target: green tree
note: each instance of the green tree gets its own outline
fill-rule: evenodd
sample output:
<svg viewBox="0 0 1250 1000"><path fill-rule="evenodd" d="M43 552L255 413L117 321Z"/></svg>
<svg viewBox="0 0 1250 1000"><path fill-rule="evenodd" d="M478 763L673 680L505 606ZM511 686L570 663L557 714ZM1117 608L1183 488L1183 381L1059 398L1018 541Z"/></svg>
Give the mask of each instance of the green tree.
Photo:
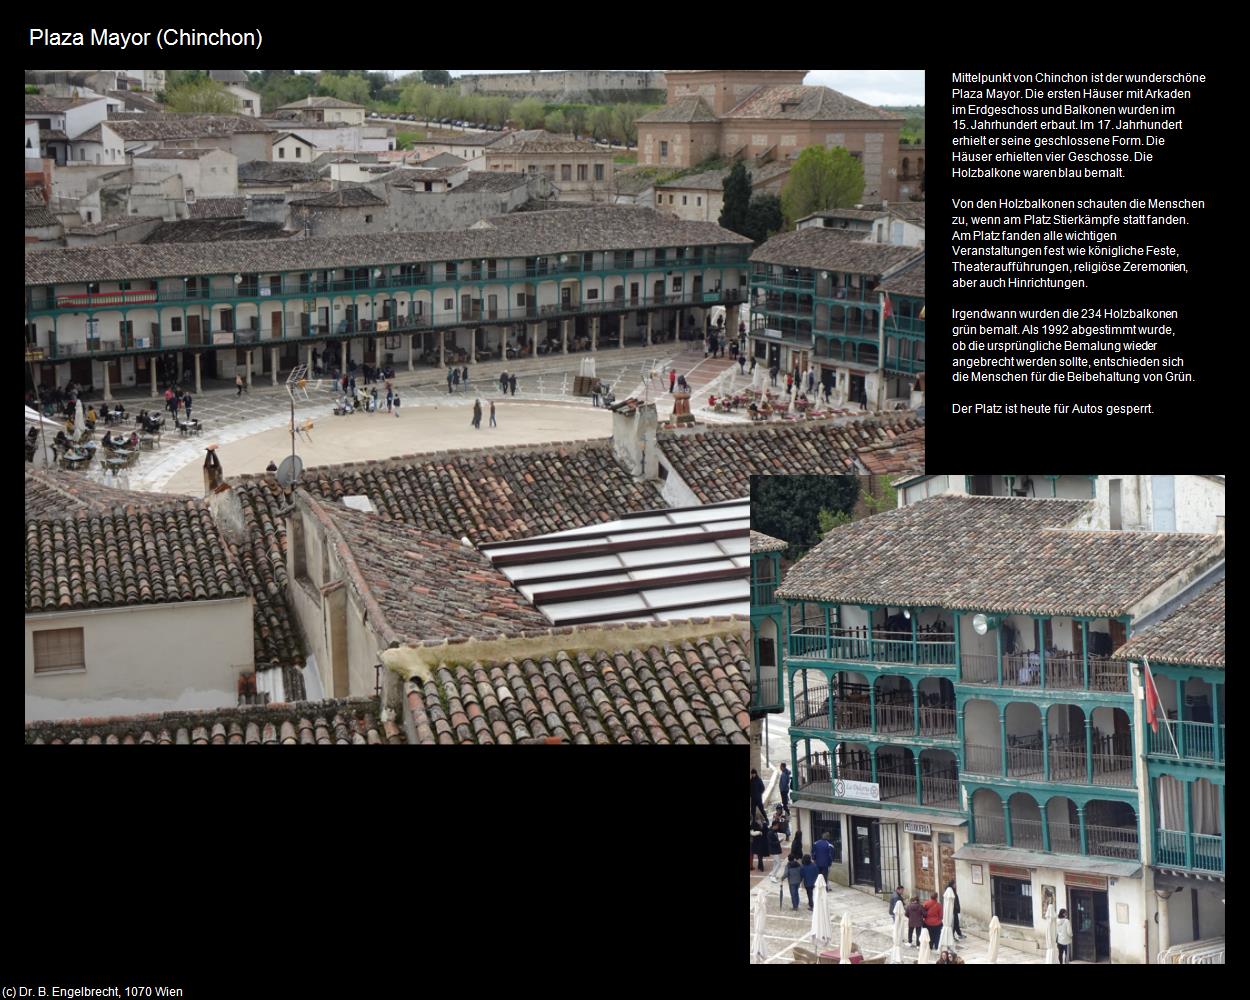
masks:
<svg viewBox="0 0 1250 1000"><path fill-rule="evenodd" d="M576 136L583 136L587 130L588 117L586 105L573 105L565 110L565 119L569 130Z"/></svg>
<svg viewBox="0 0 1250 1000"><path fill-rule="evenodd" d="M269 112L285 104L301 100L311 95L315 87L315 80L309 75L296 74L286 71L266 71L261 75L265 77L259 84L259 91L262 97L262 111Z"/></svg>
<svg viewBox="0 0 1250 1000"><path fill-rule="evenodd" d="M748 210L751 198L751 186L750 177L743 162L737 161L723 182L723 203L719 221L720 226L742 235L748 235L746 230Z"/></svg>
<svg viewBox="0 0 1250 1000"><path fill-rule="evenodd" d="M782 229L785 224L780 197L772 194L757 194L751 198L746 214L745 222L741 234L750 238L757 243L761 243Z"/></svg>
<svg viewBox="0 0 1250 1000"><path fill-rule="evenodd" d="M533 97L527 97L513 106L513 116L523 129L534 129L543 127L545 117L542 103Z"/></svg>
<svg viewBox="0 0 1250 1000"><path fill-rule="evenodd" d="M429 84L437 86L449 86L452 81L450 73L445 70L422 70L422 77L423 81Z"/></svg>
<svg viewBox="0 0 1250 1000"><path fill-rule="evenodd" d="M487 99L486 119L489 124L501 126L505 124L511 116L511 103L506 97L496 96Z"/></svg>
<svg viewBox="0 0 1250 1000"><path fill-rule="evenodd" d="M813 212L853 205L863 196L864 178L862 166L846 149L839 147L829 149L813 146L804 149L795 162L781 195L782 206L787 224L793 225L796 220Z"/></svg>
<svg viewBox="0 0 1250 1000"><path fill-rule="evenodd" d="M30 95L37 95L41 93L40 87L32 84L25 84L25 94Z"/></svg>
<svg viewBox="0 0 1250 1000"><path fill-rule="evenodd" d="M205 78L189 81L167 90L166 101L170 110L177 112L216 113L230 114L236 110L235 98L222 84Z"/></svg>
<svg viewBox="0 0 1250 1000"><path fill-rule="evenodd" d="M320 79L317 90L321 96L327 96L351 103L364 105L369 99L369 83L363 76L356 74L331 75L327 74Z"/></svg>
<svg viewBox="0 0 1250 1000"><path fill-rule="evenodd" d="M208 74L202 70L169 70L166 75L166 91L171 91L185 84L208 78Z"/></svg>
<svg viewBox="0 0 1250 1000"><path fill-rule="evenodd" d="M544 127L551 132L561 134L569 131L569 125L563 111L559 110L555 110L546 114Z"/></svg>
<svg viewBox="0 0 1250 1000"><path fill-rule="evenodd" d="M594 107L590 116L590 131L594 138L606 141L612 138L614 129L612 109L605 105Z"/></svg>
<svg viewBox="0 0 1250 1000"><path fill-rule="evenodd" d="M821 509L818 514L818 524L820 533L822 537L835 528L851 523L852 517L845 511L832 512L827 509Z"/></svg>
<svg viewBox="0 0 1250 1000"><path fill-rule="evenodd" d="M790 543L789 555L795 558L822 539L820 519L822 512L834 518L839 512L850 515L859 497L860 480L854 476L760 476L752 478L752 528Z"/></svg>

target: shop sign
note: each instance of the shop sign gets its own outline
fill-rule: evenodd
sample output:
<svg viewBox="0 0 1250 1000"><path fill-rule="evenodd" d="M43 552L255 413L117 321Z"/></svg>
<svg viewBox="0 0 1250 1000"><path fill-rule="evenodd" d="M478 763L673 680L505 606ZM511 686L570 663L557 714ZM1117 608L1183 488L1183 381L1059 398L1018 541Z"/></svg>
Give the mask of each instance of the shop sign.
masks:
<svg viewBox="0 0 1250 1000"><path fill-rule="evenodd" d="M776 329L766 328L762 331L766 337L781 339L782 335L782 331Z"/></svg>
<svg viewBox="0 0 1250 1000"><path fill-rule="evenodd" d="M834 782L834 796L838 798L876 802L880 802L880 787L878 783L874 783L840 779Z"/></svg>
<svg viewBox="0 0 1250 1000"><path fill-rule="evenodd" d="M1074 873L1064 872L1064 880L1067 887L1085 888L1106 891L1108 887L1107 877L1082 873Z"/></svg>
<svg viewBox="0 0 1250 1000"><path fill-rule="evenodd" d="M931 836L931 824L911 821L905 821L903 830L907 833L923 836Z"/></svg>

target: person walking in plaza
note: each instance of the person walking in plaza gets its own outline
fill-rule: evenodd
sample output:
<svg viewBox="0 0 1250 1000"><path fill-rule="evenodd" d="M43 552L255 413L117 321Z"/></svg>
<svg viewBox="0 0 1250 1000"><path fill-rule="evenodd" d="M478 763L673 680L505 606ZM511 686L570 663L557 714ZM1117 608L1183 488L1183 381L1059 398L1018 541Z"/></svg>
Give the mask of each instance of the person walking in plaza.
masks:
<svg viewBox="0 0 1250 1000"><path fill-rule="evenodd" d="M189 391L184 393L183 400L185 411L186 420L190 423L192 412L192 395Z"/></svg>
<svg viewBox="0 0 1250 1000"><path fill-rule="evenodd" d="M499 382L500 386L500 392L502 395L506 395L508 391L509 380L509 376L507 372L503 371L500 376Z"/></svg>
<svg viewBox="0 0 1250 1000"><path fill-rule="evenodd" d="M787 815L789 814L789 806L788 802L790 790L791 774L788 769L787 763L783 761L780 765L779 784L779 789L781 797L781 805Z"/></svg>
<svg viewBox="0 0 1250 1000"><path fill-rule="evenodd" d="M672 393L674 392L677 375L675 369L670 369L669 377L670 387L669 392Z"/></svg>
<svg viewBox="0 0 1250 1000"><path fill-rule="evenodd" d="M394 413L397 419L399 416L401 402L399 393L396 391L393 397L393 401Z"/></svg>
<svg viewBox="0 0 1250 1000"><path fill-rule="evenodd" d="M515 397L517 389L517 384L518 384L516 375L513 373L509 375L509 382L510 394Z"/></svg>
<svg viewBox="0 0 1250 1000"><path fill-rule="evenodd" d="M765 871L765 859L769 853L766 825L756 819L752 824L751 852L757 863L757 869L761 872Z"/></svg>
<svg viewBox="0 0 1250 1000"><path fill-rule="evenodd" d="M756 769L751 769L751 802L752 810L751 814L753 821L757 811L766 823L768 818L763 801L765 786Z"/></svg>
<svg viewBox="0 0 1250 1000"><path fill-rule="evenodd" d="M379 399L379 394L376 386L370 389L371 405L370 410L375 413L380 410Z"/></svg>
<svg viewBox="0 0 1250 1000"><path fill-rule="evenodd" d="M475 403L473 409L473 415L471 423L475 429L480 429L480 425L482 414L482 409L480 399L475 399Z"/></svg>
<svg viewBox="0 0 1250 1000"><path fill-rule="evenodd" d="M246 388L244 380L241 372L236 374L235 382L237 391L236 394L236 398L240 397Z"/></svg>
<svg viewBox="0 0 1250 1000"><path fill-rule="evenodd" d="M466 365L462 370L461 375L461 380L466 393L469 386L469 369Z"/></svg>
<svg viewBox="0 0 1250 1000"><path fill-rule="evenodd" d="M799 890L803 882L803 869L799 858L795 854L790 854L785 873L789 888L792 905L792 910L797 910L799 906Z"/></svg>
<svg viewBox="0 0 1250 1000"><path fill-rule="evenodd" d="M920 944L921 936L924 932L924 909L918 897L914 895L906 907L906 914L908 922L908 945L912 947L914 933L914 946L918 948Z"/></svg>
<svg viewBox="0 0 1250 1000"><path fill-rule="evenodd" d="M770 380L771 385L778 386L779 365L774 364L769 368Z"/></svg>
<svg viewBox="0 0 1250 1000"><path fill-rule="evenodd" d="M775 809L772 821L772 829L776 830L787 842L790 838L790 830L788 818L784 811L782 806L778 805Z"/></svg>
<svg viewBox="0 0 1250 1000"><path fill-rule="evenodd" d="M454 370L449 366L446 378L448 387L448 393L453 394L453 384L455 380L454 375Z"/></svg>
<svg viewBox="0 0 1250 1000"><path fill-rule="evenodd" d="M1056 939L1060 964L1070 964L1070 949L1072 942L1072 926L1065 908L1058 911L1056 926Z"/></svg>
<svg viewBox="0 0 1250 1000"><path fill-rule="evenodd" d="M830 834L826 832L813 846L812 855L821 875L828 881L828 873L834 859L834 850L829 838Z"/></svg>
<svg viewBox="0 0 1250 1000"><path fill-rule="evenodd" d="M489 406L489 426L493 428L497 426L496 421L496 413L495 402L491 399Z"/></svg>
<svg viewBox="0 0 1250 1000"><path fill-rule="evenodd" d="M820 873L819 868L810 854L805 854L802 859L801 878L806 892L809 910L813 910L813 891Z"/></svg>
<svg viewBox="0 0 1250 1000"><path fill-rule="evenodd" d="M929 934L931 947L935 952L938 948L939 940L943 922L943 909L936 893L931 893L929 901L925 903L924 908L925 915L924 920L925 926Z"/></svg>
<svg viewBox="0 0 1250 1000"><path fill-rule="evenodd" d="M592 405L597 408L600 406L601 384L597 378L592 384Z"/></svg>
<svg viewBox="0 0 1250 1000"><path fill-rule="evenodd" d="M961 909L960 903L955 883L953 879L947 883L946 887L954 893L953 902L952 934L959 940L963 940L965 936L961 930L959 917Z"/></svg>
<svg viewBox="0 0 1250 1000"><path fill-rule="evenodd" d="M388 385L386 397L386 408L389 415L392 411L394 392Z"/></svg>

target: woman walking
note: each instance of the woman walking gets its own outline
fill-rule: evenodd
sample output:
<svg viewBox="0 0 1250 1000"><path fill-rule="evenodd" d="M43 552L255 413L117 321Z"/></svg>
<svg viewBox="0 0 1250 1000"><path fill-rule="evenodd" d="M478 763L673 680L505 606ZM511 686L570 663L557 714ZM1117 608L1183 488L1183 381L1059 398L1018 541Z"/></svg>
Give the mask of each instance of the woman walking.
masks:
<svg viewBox="0 0 1250 1000"><path fill-rule="evenodd" d="M785 874L789 888L792 905L792 910L797 910L799 906L799 890L802 883L802 867L797 856L792 853L789 858Z"/></svg>
<svg viewBox="0 0 1250 1000"><path fill-rule="evenodd" d="M400 401L400 397L398 392L395 392L393 399L394 413L397 419L399 417Z"/></svg>
<svg viewBox="0 0 1250 1000"><path fill-rule="evenodd" d="M476 399L473 410L473 414L471 424L475 429L480 429L480 425L482 414L482 409L480 399Z"/></svg>
<svg viewBox="0 0 1250 1000"><path fill-rule="evenodd" d="M1058 912L1056 927L1058 954L1060 964L1070 964L1070 958L1069 953L1072 942L1072 927L1065 908Z"/></svg>

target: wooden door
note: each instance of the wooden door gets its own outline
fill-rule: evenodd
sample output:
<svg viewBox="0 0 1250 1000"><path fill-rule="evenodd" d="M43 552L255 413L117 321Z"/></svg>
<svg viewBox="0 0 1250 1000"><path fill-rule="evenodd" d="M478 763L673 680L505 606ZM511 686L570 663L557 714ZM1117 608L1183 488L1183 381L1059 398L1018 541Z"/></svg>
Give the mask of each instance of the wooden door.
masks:
<svg viewBox="0 0 1250 1000"><path fill-rule="evenodd" d="M201 336L201 318L197 315L188 315L186 320L187 330L187 341L189 345L200 345L202 341Z"/></svg>
<svg viewBox="0 0 1250 1000"><path fill-rule="evenodd" d="M934 880L935 872L933 846L931 839L913 836L913 869L915 884L915 889L918 894L936 891Z"/></svg>
<svg viewBox="0 0 1250 1000"><path fill-rule="evenodd" d="M939 834L939 849L940 885L944 887L955 880L956 874L954 860L955 851L952 834Z"/></svg>
<svg viewBox="0 0 1250 1000"><path fill-rule="evenodd" d="M283 324L283 314L281 310L273 310L271 313L271 329L270 336L273 338L280 338L284 335Z"/></svg>

